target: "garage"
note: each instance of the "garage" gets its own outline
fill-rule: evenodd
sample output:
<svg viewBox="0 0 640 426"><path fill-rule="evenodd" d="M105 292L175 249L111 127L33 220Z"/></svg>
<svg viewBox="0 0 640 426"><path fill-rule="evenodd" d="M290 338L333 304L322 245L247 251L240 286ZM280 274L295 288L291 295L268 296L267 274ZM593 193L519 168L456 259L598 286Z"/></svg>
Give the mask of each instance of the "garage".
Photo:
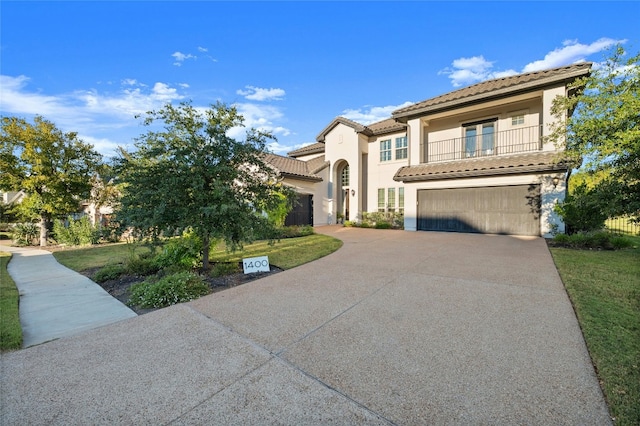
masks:
<svg viewBox="0 0 640 426"><path fill-rule="evenodd" d="M472 188L438 189L418 190L418 215L417 230L487 233L540 236L540 185L525 185Z"/></svg>

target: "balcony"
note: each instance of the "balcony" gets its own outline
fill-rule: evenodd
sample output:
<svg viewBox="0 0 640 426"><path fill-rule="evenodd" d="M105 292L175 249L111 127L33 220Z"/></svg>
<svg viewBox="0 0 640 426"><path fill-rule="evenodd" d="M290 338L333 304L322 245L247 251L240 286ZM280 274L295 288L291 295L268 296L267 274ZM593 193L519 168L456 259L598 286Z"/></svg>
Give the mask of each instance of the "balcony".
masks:
<svg viewBox="0 0 640 426"><path fill-rule="evenodd" d="M542 124L537 126L525 127L503 131L486 133L477 135L431 142L424 148L423 163L428 163L459 160L478 158L512 154L538 151L542 150Z"/></svg>

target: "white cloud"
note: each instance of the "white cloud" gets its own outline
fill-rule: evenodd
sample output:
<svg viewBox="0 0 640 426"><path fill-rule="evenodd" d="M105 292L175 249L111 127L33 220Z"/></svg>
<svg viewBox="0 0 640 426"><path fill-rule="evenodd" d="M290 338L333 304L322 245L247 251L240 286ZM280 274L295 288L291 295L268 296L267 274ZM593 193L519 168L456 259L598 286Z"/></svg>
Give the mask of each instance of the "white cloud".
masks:
<svg viewBox="0 0 640 426"><path fill-rule="evenodd" d="M449 76L454 87L458 87L472 84L481 81L496 78L501 78L518 73L514 70L496 71L491 70L493 66L494 62L486 60L482 55L466 58L462 57L457 59L452 62L452 66L444 69L438 72L439 75L444 74Z"/></svg>
<svg viewBox="0 0 640 426"><path fill-rule="evenodd" d="M308 143L304 144L290 145L283 145L276 141L267 144L268 150L273 153L286 156L287 153L293 151L298 148L308 145Z"/></svg>
<svg viewBox="0 0 640 426"><path fill-rule="evenodd" d="M134 116L160 107L168 102L185 98L177 88L162 82L156 82L152 88L133 79L126 79L122 81L121 87L114 92L101 92L96 89L84 90L52 95L33 90L29 87L30 79L25 75L16 76L0 75L0 110L2 114L19 116L29 119L36 115L41 115L64 131L75 131L86 141L95 145L99 152L111 155L115 145L107 135L119 129L132 129L139 132L139 122ZM118 143L125 145L131 142L130 137L126 137Z"/></svg>
<svg viewBox="0 0 640 426"><path fill-rule="evenodd" d="M246 85L244 91L240 89L236 91L237 94L243 96L248 100L262 101L275 100L281 100L285 95L285 90L278 88L269 88L269 89Z"/></svg>
<svg viewBox="0 0 640 426"><path fill-rule="evenodd" d="M177 51L170 56L174 57L175 61L173 65L177 66L181 66L183 61L190 59L197 59L197 57L191 54L185 54L181 52Z"/></svg>
<svg viewBox="0 0 640 426"><path fill-rule="evenodd" d="M357 109L348 109L343 111L341 115L346 118L365 125L377 122L391 117L393 111L413 104L414 103L408 101L398 105L390 105L382 107L373 107L369 106Z"/></svg>
<svg viewBox="0 0 640 426"><path fill-rule="evenodd" d="M273 106L249 103L237 103L233 105L238 109L239 114L243 116L244 120L243 127L237 127L232 129L228 132L229 136L240 139L244 137L247 128L255 128L259 130L269 132L276 136L289 136L292 132L287 128L277 124L277 121L281 120L284 116L280 109Z"/></svg>
<svg viewBox="0 0 640 426"><path fill-rule="evenodd" d="M189 53L185 53L177 51L171 55L176 61L172 64L179 67L187 60L197 60L200 56ZM204 47L198 46L197 51L205 55L203 57L208 59L214 62L219 62L214 58L208 54L208 48Z"/></svg>
<svg viewBox="0 0 640 426"><path fill-rule="evenodd" d="M590 44L582 44L575 40L565 40L562 47L557 48L546 54L543 59L531 62L524 66L520 72L525 73L563 66L586 61L588 56L601 52L617 44L623 44L628 40L617 40L609 38L601 38ZM481 55L467 58L463 57L453 60L451 66L439 71L439 75L443 74L449 77L454 87L464 86L491 79L506 77L520 73L512 69L502 70L494 70L494 61L487 60Z"/></svg>
<svg viewBox="0 0 640 426"><path fill-rule="evenodd" d="M580 43L576 40L567 40L563 42L563 47L555 49L545 55L544 59L531 62L523 68L523 72L530 72L572 64L586 61L587 57L593 54L601 52L617 44L623 44L628 40L617 40L609 38L601 38L590 44L585 45Z"/></svg>

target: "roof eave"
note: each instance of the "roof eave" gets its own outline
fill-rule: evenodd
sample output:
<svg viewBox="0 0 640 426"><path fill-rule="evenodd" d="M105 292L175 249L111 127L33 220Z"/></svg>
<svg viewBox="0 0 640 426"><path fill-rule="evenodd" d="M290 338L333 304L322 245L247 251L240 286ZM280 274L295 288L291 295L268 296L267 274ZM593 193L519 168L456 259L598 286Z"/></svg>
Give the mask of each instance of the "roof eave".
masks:
<svg viewBox="0 0 640 426"><path fill-rule="evenodd" d="M524 83L514 86L507 87L493 91L453 100L434 105L426 106L418 109L406 111L401 110L397 110L392 113L392 117L402 123L411 118L422 115L461 106L467 104L472 104L481 101L534 90L556 83L570 81L590 73L590 68L581 68L562 75L549 77Z"/></svg>
<svg viewBox="0 0 640 426"><path fill-rule="evenodd" d="M570 167L564 162L544 165L537 165L510 167L502 167L479 170L472 170L461 172L450 172L424 175L398 176L399 170L393 178L394 181L401 182L413 182L430 181L454 179L479 177L496 176L515 174L522 174L561 171L566 172Z"/></svg>

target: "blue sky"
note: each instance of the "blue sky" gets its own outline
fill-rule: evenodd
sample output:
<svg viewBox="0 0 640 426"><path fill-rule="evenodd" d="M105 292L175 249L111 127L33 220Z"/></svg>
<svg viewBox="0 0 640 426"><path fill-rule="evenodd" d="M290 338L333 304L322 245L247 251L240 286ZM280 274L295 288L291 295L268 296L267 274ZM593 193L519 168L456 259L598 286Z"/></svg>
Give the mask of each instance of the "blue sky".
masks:
<svg viewBox="0 0 640 426"><path fill-rule="evenodd" d="M31 119L38 113L65 131L75 131L108 158L118 145L131 148L134 139L146 131L135 115L167 104L191 100L194 105L202 108L218 101L236 105L244 116L246 125L271 131L279 141L270 146L273 152L282 154L315 141L316 135L338 115L366 124L389 117L394 109L490 78L565 65L581 61L602 61L608 47L619 42L633 55L640 50L640 2L206 2L144 2L27 2L1 1L0 6L0 114Z"/></svg>

